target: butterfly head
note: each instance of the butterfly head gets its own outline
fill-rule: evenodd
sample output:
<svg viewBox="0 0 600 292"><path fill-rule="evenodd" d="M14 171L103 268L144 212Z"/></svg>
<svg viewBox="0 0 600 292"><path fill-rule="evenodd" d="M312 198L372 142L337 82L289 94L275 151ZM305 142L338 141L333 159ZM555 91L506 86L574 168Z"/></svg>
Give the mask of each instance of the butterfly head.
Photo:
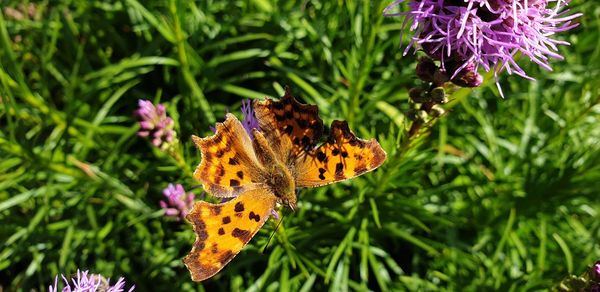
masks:
<svg viewBox="0 0 600 292"><path fill-rule="evenodd" d="M296 207L296 198L295 193L291 195L293 196L285 197L281 198L281 202L283 205L287 205L293 211L295 211Z"/></svg>

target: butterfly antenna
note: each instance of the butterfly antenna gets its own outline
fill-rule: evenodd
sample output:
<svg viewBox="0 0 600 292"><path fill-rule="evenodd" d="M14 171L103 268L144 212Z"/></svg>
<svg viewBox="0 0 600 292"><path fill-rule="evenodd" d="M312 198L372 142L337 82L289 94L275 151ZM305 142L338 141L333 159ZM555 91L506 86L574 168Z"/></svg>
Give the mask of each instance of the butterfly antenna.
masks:
<svg viewBox="0 0 600 292"><path fill-rule="evenodd" d="M194 185L189 188L191 189L195 189L203 187L202 186L202 184L196 184L198 185Z"/></svg>
<svg viewBox="0 0 600 292"><path fill-rule="evenodd" d="M284 213L282 211L281 218L277 224L275 229L270 236L267 243L263 249L262 254L265 254L270 243L272 239L277 231L279 227L283 221L284 217Z"/></svg>

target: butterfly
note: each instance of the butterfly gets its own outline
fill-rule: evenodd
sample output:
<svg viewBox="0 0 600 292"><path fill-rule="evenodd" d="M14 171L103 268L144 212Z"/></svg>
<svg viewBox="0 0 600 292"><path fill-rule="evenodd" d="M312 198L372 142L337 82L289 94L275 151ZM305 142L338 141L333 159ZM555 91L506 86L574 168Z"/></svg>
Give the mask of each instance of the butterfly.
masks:
<svg viewBox="0 0 600 292"><path fill-rule="evenodd" d="M227 114L225 122L217 124L215 135L205 138L191 137L203 157L193 176L201 182L205 190L217 197L234 198L222 204L213 204L202 201L196 203L186 218L192 223L196 236L192 250L183 260L194 281L201 281L213 276L235 257L264 224L278 203L296 210L296 188L320 186L349 179L373 170L380 166L386 158L386 153L375 139L365 140L356 137L350 130L346 121L335 121L331 124L329 136L325 142L318 144L323 132L323 121L319 118L317 106L298 103L287 87L285 94L278 102L268 98L262 101L254 100L253 107L259 127L249 134L238 119L232 114Z"/></svg>

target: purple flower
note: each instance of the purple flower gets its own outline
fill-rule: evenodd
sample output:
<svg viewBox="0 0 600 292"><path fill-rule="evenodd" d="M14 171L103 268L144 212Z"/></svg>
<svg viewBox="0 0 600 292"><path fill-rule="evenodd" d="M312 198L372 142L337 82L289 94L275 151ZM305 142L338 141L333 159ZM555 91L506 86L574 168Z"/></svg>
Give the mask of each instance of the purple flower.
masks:
<svg viewBox="0 0 600 292"><path fill-rule="evenodd" d="M252 133L252 129L255 129L260 130L259 124L258 121L255 116L254 110L252 106L252 102L250 99L246 99L242 101L242 105L241 110L243 114L243 118L242 123L245 129L252 139L253 136Z"/></svg>
<svg viewBox="0 0 600 292"><path fill-rule="evenodd" d="M452 83L462 87L479 87L483 82L483 76L477 73L477 66L472 60L465 65L462 70L458 70L451 78ZM446 66L450 72L455 72L457 66L463 66L460 64L454 64L450 61Z"/></svg>
<svg viewBox="0 0 600 292"><path fill-rule="evenodd" d="M252 129L256 129L260 130L258 121L255 116L254 110L252 106L252 100L248 99L244 99L242 102L242 106L241 109L243 116L242 124L244 128L251 138L252 140L253 136L252 133ZM210 130L214 133L216 133L216 128L213 126L209 126Z"/></svg>
<svg viewBox="0 0 600 292"><path fill-rule="evenodd" d="M175 133L173 129L174 125L173 120L166 115L165 107L162 103L156 106L151 102L147 100L138 100L138 109L134 112L140 123L140 129L137 134L142 137L149 137L153 145L160 148L164 142L171 143L175 137Z"/></svg>
<svg viewBox="0 0 600 292"><path fill-rule="evenodd" d="M493 69L496 77L498 72L505 70L510 74L516 74L527 79L531 79L515 61L514 56L519 53L547 70L551 70L549 58L563 59L558 53L558 45L568 45L568 42L552 39L553 34L577 27L570 21L582 15L580 13L568 15L569 10L565 9L570 0L528 0L524 1L506 0L410 0L410 11L390 13L392 9L407 0L398 0L389 5L384 11L385 16L405 16L403 28L412 20L411 30L415 33L404 53L405 55L411 46L420 48L431 57L441 62L442 68L448 70L452 80L467 67L472 66L471 71L476 71L480 65L486 72ZM452 68L444 68L449 61L458 64ZM548 2L556 2L550 8Z"/></svg>
<svg viewBox="0 0 600 292"><path fill-rule="evenodd" d="M167 216L176 218L178 221L184 219L188 212L193 207L195 196L193 192L186 193L182 185L180 184L172 185L174 184L169 184L168 187L163 190L163 194L167 199L167 201L160 201L160 205L165 211L165 215Z"/></svg>
<svg viewBox="0 0 600 292"><path fill-rule="evenodd" d="M271 214L271 216L275 218L277 220L279 219L279 215L276 209L272 209Z"/></svg>
<svg viewBox="0 0 600 292"><path fill-rule="evenodd" d="M111 286L110 283L110 279L105 279L102 275L94 274L90 274L88 277L88 271L83 271L77 270L77 275L70 278L72 283L63 275L61 275L64 282L64 286L61 292L93 292L97 291L118 292L124 291L125 281L123 277L119 278L115 285ZM54 285L49 285L49 292L57 292L58 286L58 276L55 277ZM130 292L134 290L136 286L132 286L128 291Z"/></svg>
<svg viewBox="0 0 600 292"><path fill-rule="evenodd" d="M600 260L596 262L592 268L592 273L594 278L598 281L600 281Z"/></svg>

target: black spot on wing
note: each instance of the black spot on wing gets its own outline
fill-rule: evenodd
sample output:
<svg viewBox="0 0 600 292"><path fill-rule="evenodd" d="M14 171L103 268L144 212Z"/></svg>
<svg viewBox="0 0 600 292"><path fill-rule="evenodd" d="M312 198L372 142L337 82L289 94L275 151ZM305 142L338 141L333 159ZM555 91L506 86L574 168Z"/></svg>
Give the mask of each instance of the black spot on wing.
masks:
<svg viewBox="0 0 600 292"><path fill-rule="evenodd" d="M336 166L335 175L336 179L341 179L345 178L344 173L343 174L344 167L343 163L340 162L336 164Z"/></svg>
<svg viewBox="0 0 600 292"><path fill-rule="evenodd" d="M284 130L284 132L285 132L289 135L291 135L293 132L293 126L291 125L287 125Z"/></svg>
<svg viewBox="0 0 600 292"><path fill-rule="evenodd" d="M244 204L241 202L237 202L234 208L235 213L236 212L243 212L244 210Z"/></svg>
<svg viewBox="0 0 600 292"><path fill-rule="evenodd" d="M215 155L219 158L220 158L224 155L224 151L223 149L219 149L216 153Z"/></svg>
<svg viewBox="0 0 600 292"><path fill-rule="evenodd" d="M325 153L321 151L318 151L316 155L317 159L321 162L324 162L326 159L327 158Z"/></svg>
<svg viewBox="0 0 600 292"><path fill-rule="evenodd" d="M311 142L309 137L305 135L304 137L303 135L302 141L301 139L302 144L306 146L310 145Z"/></svg>
<svg viewBox="0 0 600 292"><path fill-rule="evenodd" d="M324 180L325 180L325 175L323 174L327 171L323 168L319 168L319 179Z"/></svg>
<svg viewBox="0 0 600 292"><path fill-rule="evenodd" d="M231 250L228 250L221 255L218 260L222 265L228 262L235 256Z"/></svg>
<svg viewBox="0 0 600 292"><path fill-rule="evenodd" d="M302 119L298 119L300 120L297 120L297 122L299 126L299 127L303 128L307 128L309 125L309 124L306 120Z"/></svg>
<svg viewBox="0 0 600 292"><path fill-rule="evenodd" d="M223 206L217 205L213 207L212 206L211 210L213 214L213 215L217 216L221 213L222 207Z"/></svg>
<svg viewBox="0 0 600 292"><path fill-rule="evenodd" d="M278 109L276 110L280 110L284 109L284 104L281 102L273 102L272 104L273 108Z"/></svg>
<svg viewBox="0 0 600 292"><path fill-rule="evenodd" d="M225 224L229 224L231 221L230 217L228 216L226 216L222 218L222 223Z"/></svg>
<svg viewBox="0 0 600 292"><path fill-rule="evenodd" d="M367 167L363 165L362 166L358 166L354 169L355 175L359 175L362 174L367 171Z"/></svg>
<svg viewBox="0 0 600 292"><path fill-rule="evenodd" d="M249 214L249 219L251 220L255 220L257 222L261 221L260 220L260 215L256 214L252 211Z"/></svg>
<svg viewBox="0 0 600 292"><path fill-rule="evenodd" d="M232 236L237 238L244 242L248 242L250 240L251 234L249 230L245 230L237 228L235 228L232 232L231 234Z"/></svg>
<svg viewBox="0 0 600 292"><path fill-rule="evenodd" d="M224 176L225 172L225 170L223 166L219 164L218 166L217 164L217 175L220 177Z"/></svg>

